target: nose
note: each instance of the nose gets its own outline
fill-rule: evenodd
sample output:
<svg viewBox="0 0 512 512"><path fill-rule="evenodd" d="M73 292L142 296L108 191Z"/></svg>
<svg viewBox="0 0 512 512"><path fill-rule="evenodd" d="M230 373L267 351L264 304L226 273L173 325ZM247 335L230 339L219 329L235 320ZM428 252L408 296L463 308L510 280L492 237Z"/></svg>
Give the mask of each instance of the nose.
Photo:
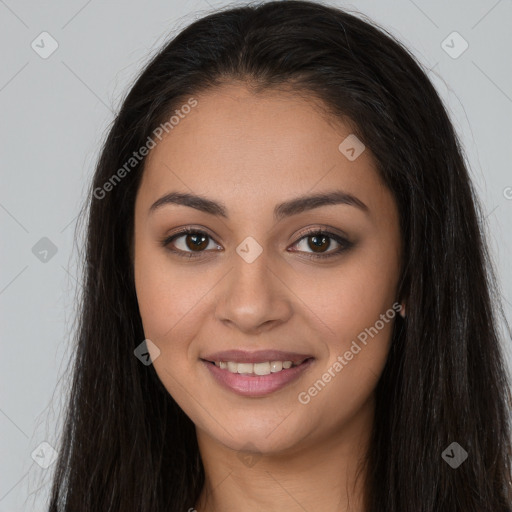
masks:
<svg viewBox="0 0 512 512"><path fill-rule="evenodd" d="M272 269L264 250L257 259L249 263L236 253L233 258L233 266L218 290L216 308L216 318L220 321L245 333L257 333L269 330L288 321L292 314L292 301L293 293L276 270Z"/></svg>

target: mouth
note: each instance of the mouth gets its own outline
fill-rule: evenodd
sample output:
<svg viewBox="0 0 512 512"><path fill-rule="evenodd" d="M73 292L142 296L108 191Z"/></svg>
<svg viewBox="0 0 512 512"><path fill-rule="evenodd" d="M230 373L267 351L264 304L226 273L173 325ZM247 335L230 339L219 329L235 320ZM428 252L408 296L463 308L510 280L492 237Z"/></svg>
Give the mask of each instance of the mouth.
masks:
<svg viewBox="0 0 512 512"><path fill-rule="evenodd" d="M272 373L279 373L288 369L297 367L308 361L313 359L313 357L309 357L298 361L284 360L278 360L254 362L255 363L228 361L218 361L202 360L205 362L214 365L222 370L235 374L239 374L253 376L261 376L268 375Z"/></svg>
<svg viewBox="0 0 512 512"><path fill-rule="evenodd" d="M213 380L223 388L245 397L259 397L268 395L290 384L301 376L314 364L315 358L309 355L274 351L257 352L250 353L238 351L230 351L216 354L199 359L207 369Z"/></svg>

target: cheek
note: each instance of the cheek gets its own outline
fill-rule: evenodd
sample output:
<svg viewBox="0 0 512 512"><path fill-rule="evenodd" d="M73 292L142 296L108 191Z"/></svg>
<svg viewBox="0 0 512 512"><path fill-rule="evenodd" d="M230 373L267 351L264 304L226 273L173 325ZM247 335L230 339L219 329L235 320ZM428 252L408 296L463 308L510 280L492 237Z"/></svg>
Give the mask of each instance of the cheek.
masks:
<svg viewBox="0 0 512 512"><path fill-rule="evenodd" d="M341 350L367 328L371 327L395 302L398 277L397 259L383 253L379 255L377 248L373 251L365 249L355 252L338 266L318 273L314 277L310 274L295 281L294 289L304 302L304 314L310 317L318 327L318 330L326 335L330 346ZM380 327L386 335L389 330L387 325Z"/></svg>
<svg viewBox="0 0 512 512"><path fill-rule="evenodd" d="M386 362L391 342L391 337L396 313L393 309L386 316L387 307L381 309L373 306L365 309L352 317L333 325L336 335L326 340L328 356L324 364L309 376L298 396L298 401L311 411L312 409L327 424L333 425L346 422L355 415L372 396ZM330 322L336 322L334 316Z"/></svg>
<svg viewBox="0 0 512 512"><path fill-rule="evenodd" d="M171 396L186 410L190 398L181 383L186 382L190 375L189 346L197 330L198 322L193 319L201 307L200 298L205 293L193 285L187 277L176 266L172 267L160 253L162 251L142 248L137 253L134 270L136 291L145 337L153 342L160 350L159 356L154 359L152 364L160 380Z"/></svg>
<svg viewBox="0 0 512 512"><path fill-rule="evenodd" d="M344 416L352 413L368 399L377 383L387 359L396 312L392 307L395 302L398 277L398 264L392 250L384 251L376 244L373 250L369 247L354 254L330 273L328 279L305 280L300 284L305 288L308 284L306 315L308 309L314 311L316 330L323 333L322 340L327 361L305 383L310 387L303 390L318 407L322 404L329 409L329 403L339 403L338 414Z"/></svg>
<svg viewBox="0 0 512 512"><path fill-rule="evenodd" d="M198 271L170 261L169 257L163 249L151 247L149 241L145 246L137 247L134 270L136 291L145 337L153 342L160 349L160 354L153 362L154 368L163 385L184 410L188 412L190 405L190 389L194 382L190 377L196 369L198 354L193 341L201 337L202 324L209 308L208 293L214 287L216 280L214 275ZM188 381L187 387L182 385Z"/></svg>
<svg viewBox="0 0 512 512"><path fill-rule="evenodd" d="M136 293L145 334L150 339L154 338L157 344L166 344L171 339L176 338L175 333L179 331L186 322L187 316L193 316L201 307L201 300L208 286L206 279L198 279L178 265L170 263L169 259L164 250L142 247L136 254L134 272Z"/></svg>

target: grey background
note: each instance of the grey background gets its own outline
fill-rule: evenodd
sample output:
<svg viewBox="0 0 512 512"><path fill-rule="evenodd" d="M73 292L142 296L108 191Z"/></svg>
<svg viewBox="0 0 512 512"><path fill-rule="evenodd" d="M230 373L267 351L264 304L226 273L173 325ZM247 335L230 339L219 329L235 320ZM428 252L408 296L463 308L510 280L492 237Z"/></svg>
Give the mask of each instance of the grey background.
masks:
<svg viewBox="0 0 512 512"><path fill-rule="evenodd" d="M44 469L31 457L35 450L48 462L51 451L42 442L56 446L60 435L61 409L68 388L66 383L76 305L78 254L73 239L77 216L107 128L135 75L165 40L196 19L227 2L167 0L135 1L62 0L45 3L19 0L0 0L0 37L2 52L0 79L1 137L2 141L0 211L2 234L0 297L2 336L0 415L1 443L0 472L0 512L44 511L53 466ZM353 2L330 2L366 14L405 43L425 67L448 108L465 149L475 184L485 207L489 241L500 281L508 320L511 316L512 276L510 265L512 201L511 143L512 75L510 56L512 45L512 0L451 1L399 0L391 2L360 0ZM470 47L457 58L450 57L441 44L454 30L461 34ZM30 45L45 30L58 42L58 49L45 60ZM42 262L32 249L45 236L55 245L57 252ZM511 346L506 346L507 360L512 365ZM460 43L454 40L454 52L461 48Z"/></svg>

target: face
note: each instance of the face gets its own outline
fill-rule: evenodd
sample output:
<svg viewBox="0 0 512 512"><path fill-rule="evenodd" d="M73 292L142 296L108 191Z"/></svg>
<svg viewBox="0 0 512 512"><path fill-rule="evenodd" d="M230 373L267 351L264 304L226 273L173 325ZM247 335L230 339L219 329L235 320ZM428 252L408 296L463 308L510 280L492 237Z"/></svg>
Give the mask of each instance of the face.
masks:
<svg viewBox="0 0 512 512"><path fill-rule="evenodd" d="M380 180L369 146L358 155L349 149L351 138L339 149L340 144L353 132L347 124L327 120L318 104L289 92L267 92L256 95L241 85L230 84L194 97L198 103L149 153L135 205L134 258L135 284L145 335L160 351L153 359L154 368L166 389L204 435L237 451L251 444L268 453L291 449L346 429L369 404L387 357L395 314L401 250L398 213L391 193ZM332 194L330 201L305 198ZM287 369L283 359L300 364ZM223 351L241 351L236 353L214 355ZM219 367L213 360L224 361Z"/></svg>

